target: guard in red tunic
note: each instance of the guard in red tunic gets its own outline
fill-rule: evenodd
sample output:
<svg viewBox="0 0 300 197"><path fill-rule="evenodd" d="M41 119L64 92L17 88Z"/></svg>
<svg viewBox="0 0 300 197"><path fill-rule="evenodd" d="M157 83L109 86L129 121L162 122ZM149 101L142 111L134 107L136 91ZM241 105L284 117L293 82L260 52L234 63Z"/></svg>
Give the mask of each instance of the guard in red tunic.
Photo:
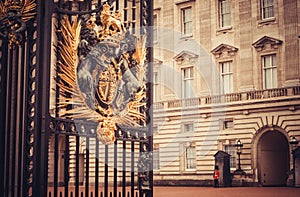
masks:
<svg viewBox="0 0 300 197"><path fill-rule="evenodd" d="M215 169L213 175L214 181L214 185L215 189L217 187L219 187L219 178L220 172L219 174L219 169L218 165L215 165Z"/></svg>

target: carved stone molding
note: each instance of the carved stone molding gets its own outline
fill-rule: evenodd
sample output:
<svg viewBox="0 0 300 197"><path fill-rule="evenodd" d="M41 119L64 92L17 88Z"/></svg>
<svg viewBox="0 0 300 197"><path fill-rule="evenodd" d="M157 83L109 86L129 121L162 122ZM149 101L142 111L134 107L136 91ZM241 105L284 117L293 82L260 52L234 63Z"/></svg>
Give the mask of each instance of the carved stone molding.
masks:
<svg viewBox="0 0 300 197"><path fill-rule="evenodd" d="M178 61L178 64L183 64L181 63L185 61L190 62L194 62L198 57L198 55L192 52L186 51L181 51L180 53L175 56L174 55L174 59L177 63Z"/></svg>
<svg viewBox="0 0 300 197"><path fill-rule="evenodd" d="M220 58L222 56L226 55L230 57L234 56L238 50L238 48L225 44L221 44L215 48L210 52L215 55L216 58Z"/></svg>
<svg viewBox="0 0 300 197"><path fill-rule="evenodd" d="M265 36L261 38L252 44L254 47L255 49L256 47L257 51L260 51L265 50L268 46L272 49L277 49L282 43L282 41L278 39L266 36Z"/></svg>

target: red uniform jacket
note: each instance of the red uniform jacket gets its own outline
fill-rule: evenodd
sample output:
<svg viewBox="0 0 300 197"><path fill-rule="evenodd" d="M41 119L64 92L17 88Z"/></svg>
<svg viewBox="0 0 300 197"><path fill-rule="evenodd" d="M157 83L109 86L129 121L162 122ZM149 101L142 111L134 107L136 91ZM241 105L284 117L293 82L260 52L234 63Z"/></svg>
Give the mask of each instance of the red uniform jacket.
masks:
<svg viewBox="0 0 300 197"><path fill-rule="evenodd" d="M214 172L214 179L219 179L219 172L220 171L216 170Z"/></svg>

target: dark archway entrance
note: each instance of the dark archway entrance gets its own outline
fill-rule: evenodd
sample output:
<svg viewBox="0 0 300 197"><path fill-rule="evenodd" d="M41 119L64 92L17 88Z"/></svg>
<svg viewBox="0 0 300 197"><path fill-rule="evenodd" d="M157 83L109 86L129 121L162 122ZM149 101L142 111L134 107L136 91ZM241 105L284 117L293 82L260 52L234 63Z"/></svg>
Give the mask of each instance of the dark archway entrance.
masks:
<svg viewBox="0 0 300 197"><path fill-rule="evenodd" d="M263 134L259 140L258 145L258 157L259 181L262 186L282 186L286 185L287 177L288 179L287 173L289 170L289 145L288 141L284 135L278 131L268 131Z"/></svg>

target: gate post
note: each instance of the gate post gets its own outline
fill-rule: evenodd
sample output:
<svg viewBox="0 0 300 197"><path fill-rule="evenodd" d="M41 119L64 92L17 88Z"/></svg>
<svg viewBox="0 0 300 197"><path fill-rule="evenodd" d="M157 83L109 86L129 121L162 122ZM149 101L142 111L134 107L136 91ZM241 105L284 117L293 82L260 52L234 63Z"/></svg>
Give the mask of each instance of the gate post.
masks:
<svg viewBox="0 0 300 197"><path fill-rule="evenodd" d="M32 190L32 196L34 197L47 196L48 166L48 142L49 132L50 118L49 114L50 84L50 75L51 39L52 17L51 15L53 6L53 1L37 0L37 23L36 58L36 63L37 77L36 81L37 85L36 102L36 125L34 133L35 137L34 142L33 175Z"/></svg>

